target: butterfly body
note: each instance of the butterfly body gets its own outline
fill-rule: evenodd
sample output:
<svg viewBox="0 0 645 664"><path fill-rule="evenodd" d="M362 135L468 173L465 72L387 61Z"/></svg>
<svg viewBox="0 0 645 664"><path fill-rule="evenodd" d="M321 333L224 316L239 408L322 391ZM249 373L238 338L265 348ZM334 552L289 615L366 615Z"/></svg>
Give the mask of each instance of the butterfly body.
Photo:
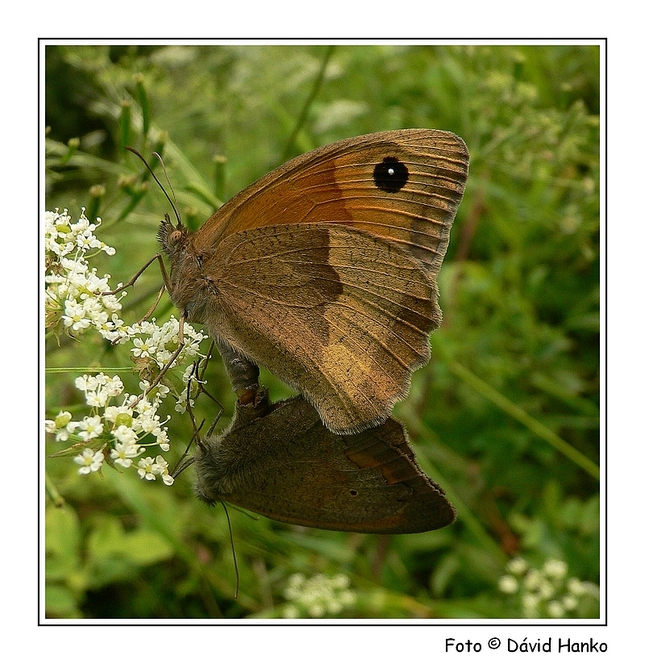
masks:
<svg viewBox="0 0 645 664"><path fill-rule="evenodd" d="M464 188L469 157L463 141L451 133L433 130L398 130L340 141L293 159L233 197L195 233L165 221L158 236L171 263L170 294L176 306L192 321L204 324L213 337L255 363L265 367L305 396L317 409L326 427L337 433L357 432L385 422L395 402L407 395L411 373L429 360L428 336L442 321L435 279L448 244L450 227Z"/></svg>

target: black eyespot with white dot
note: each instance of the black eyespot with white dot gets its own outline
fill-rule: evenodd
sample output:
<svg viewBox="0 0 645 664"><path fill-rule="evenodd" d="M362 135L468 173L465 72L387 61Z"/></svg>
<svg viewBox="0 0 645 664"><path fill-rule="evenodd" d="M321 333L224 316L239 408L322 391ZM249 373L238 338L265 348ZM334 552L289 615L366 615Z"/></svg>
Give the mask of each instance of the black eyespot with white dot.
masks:
<svg viewBox="0 0 645 664"><path fill-rule="evenodd" d="M401 190L407 182L409 173L407 168L404 163L400 161L395 157L385 157L382 162L376 165L373 172L373 179L376 187L389 193L395 193Z"/></svg>

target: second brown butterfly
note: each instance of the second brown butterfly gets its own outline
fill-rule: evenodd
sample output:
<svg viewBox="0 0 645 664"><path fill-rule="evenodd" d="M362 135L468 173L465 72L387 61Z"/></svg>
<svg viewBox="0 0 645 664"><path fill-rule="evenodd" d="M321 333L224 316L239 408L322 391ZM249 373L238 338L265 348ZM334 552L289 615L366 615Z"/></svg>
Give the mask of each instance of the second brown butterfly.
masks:
<svg viewBox="0 0 645 664"><path fill-rule="evenodd" d="M196 471L195 489L198 497L209 504L224 501L283 522L325 529L366 533L417 533L441 528L454 522L455 512L440 486L431 480L418 466L403 425L390 418L382 425L356 435L337 436L323 426L315 410L300 396L271 405L265 392L261 390L255 403L244 405L237 403L233 421L225 432L199 443L194 459Z"/></svg>

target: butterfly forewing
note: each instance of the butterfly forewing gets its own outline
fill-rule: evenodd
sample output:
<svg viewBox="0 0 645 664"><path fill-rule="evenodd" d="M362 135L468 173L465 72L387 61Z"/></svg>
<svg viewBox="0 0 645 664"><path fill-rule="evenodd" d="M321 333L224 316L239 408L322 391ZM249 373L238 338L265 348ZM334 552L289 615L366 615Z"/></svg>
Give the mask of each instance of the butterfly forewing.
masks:
<svg viewBox="0 0 645 664"><path fill-rule="evenodd" d="M412 129L373 134L341 141L312 151L294 159L259 180L226 203L204 226L203 241L208 243L244 229L267 225L321 222L333 222L357 227L397 242L408 250L434 274L438 272L447 247L451 225L464 190L468 169L468 152L462 140L453 134L436 130ZM394 186L390 187L374 172L385 160L384 171L394 170ZM399 168L408 171L404 184L396 179Z"/></svg>

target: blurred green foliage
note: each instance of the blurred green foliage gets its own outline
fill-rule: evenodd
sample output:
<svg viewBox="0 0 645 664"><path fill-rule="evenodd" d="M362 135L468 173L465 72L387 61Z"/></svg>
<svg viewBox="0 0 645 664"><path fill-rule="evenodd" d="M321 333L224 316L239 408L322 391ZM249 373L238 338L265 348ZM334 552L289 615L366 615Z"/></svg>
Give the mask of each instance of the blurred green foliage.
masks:
<svg viewBox="0 0 645 664"><path fill-rule="evenodd" d="M403 127L442 128L462 136L471 150L470 176L439 282L444 323L432 337L433 359L414 375L410 396L394 412L407 425L422 467L443 486L460 513L455 525L432 533L391 537L327 532L284 525L230 510L241 583L239 597L234 600L235 574L225 516L221 507L209 508L193 499L188 470L171 488L106 469L102 476L79 476L69 458L47 458L49 497L46 507L47 614L52 617L120 618L267 617L284 615L285 591L293 574L346 575L357 600L340 617L517 617L517 606L496 588L507 560L519 553L536 568L549 557L566 561L571 576L598 583L601 540L599 527L600 291L599 153L600 53L597 45L493 46L299 46L107 46L46 46L46 209L68 208L75 219L85 205L88 217L102 216L98 237L118 249L115 258L96 257L99 272L125 282L158 250L154 233L169 204L125 145L134 145L149 159L154 149L162 154L184 221L197 228L222 201L293 155L344 137ZM123 379L138 383L126 353L95 336L76 341L47 339L47 367L118 368ZM75 412L84 408L70 372L49 374L45 391L49 418L63 408ZM149 307L162 278L151 267L132 290L138 303L121 317L134 323ZM208 383L230 416L234 397L221 367L213 360ZM169 429L176 455L191 436L189 419L175 413ZM288 394L285 388L263 373L275 399ZM166 297L156 314L161 319L174 310ZM212 404L197 415L213 420ZM47 455L64 445L47 442Z"/></svg>

